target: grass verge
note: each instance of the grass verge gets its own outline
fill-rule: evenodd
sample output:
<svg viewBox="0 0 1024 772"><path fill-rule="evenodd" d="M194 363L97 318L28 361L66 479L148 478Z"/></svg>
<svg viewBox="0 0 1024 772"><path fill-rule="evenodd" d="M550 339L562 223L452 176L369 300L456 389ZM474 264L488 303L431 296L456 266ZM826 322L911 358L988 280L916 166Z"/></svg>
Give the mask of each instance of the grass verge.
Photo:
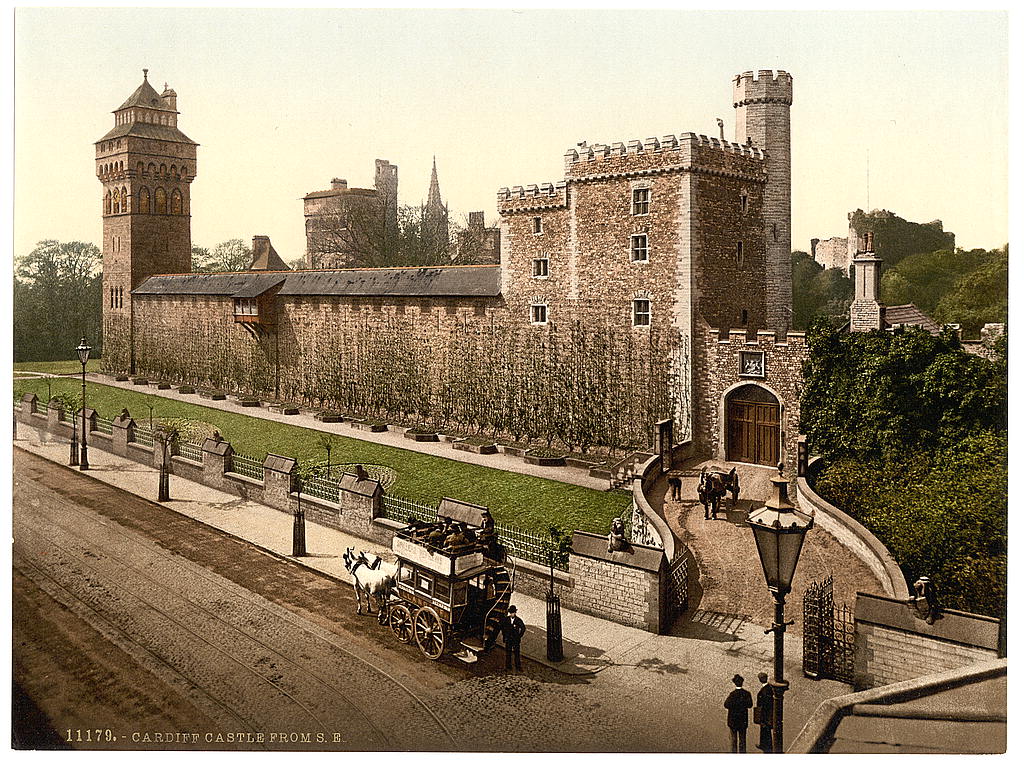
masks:
<svg viewBox="0 0 1024 772"><path fill-rule="evenodd" d="M148 426L151 407L154 418L179 417L203 421L218 427L237 453L261 459L267 451L302 460L325 460L325 451L317 440L328 436L332 442L331 463L366 463L387 465L396 471L398 480L390 492L428 504L436 504L444 495L489 507L498 522L545 533L550 525L567 530L578 529L601 533L607 532L611 522L631 500L623 491L599 491L566 483L484 467L282 423L91 382L87 384L86 404L107 419L116 416L125 406L140 425ZM33 392L45 399L49 380L52 393L79 391L80 379L39 379L16 380L15 389L24 392Z"/></svg>

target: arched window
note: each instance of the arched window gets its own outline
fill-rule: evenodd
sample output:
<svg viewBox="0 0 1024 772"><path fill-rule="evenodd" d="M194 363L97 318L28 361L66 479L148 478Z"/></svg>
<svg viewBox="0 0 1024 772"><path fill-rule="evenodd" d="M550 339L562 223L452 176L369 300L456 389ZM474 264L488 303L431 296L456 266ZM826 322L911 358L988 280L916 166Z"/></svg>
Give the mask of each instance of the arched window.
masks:
<svg viewBox="0 0 1024 772"><path fill-rule="evenodd" d="M155 214L167 214L167 204L166 193L162 187L155 189Z"/></svg>
<svg viewBox="0 0 1024 772"><path fill-rule="evenodd" d="M104 203L104 214L111 214L111 194L109 190L108 190L105 196Z"/></svg>
<svg viewBox="0 0 1024 772"><path fill-rule="evenodd" d="M159 172L161 177L165 177L167 173L167 168L165 164L161 164Z"/></svg>
<svg viewBox="0 0 1024 772"><path fill-rule="evenodd" d="M144 173L145 169L143 161L139 161L137 165L137 174L141 177Z"/></svg>
<svg viewBox="0 0 1024 772"><path fill-rule="evenodd" d="M121 212L126 214L129 210L129 200L126 187L122 186L121 191Z"/></svg>
<svg viewBox="0 0 1024 772"><path fill-rule="evenodd" d="M149 163L148 168L148 173L151 177L152 176L156 174L156 167L154 163Z"/></svg>
<svg viewBox="0 0 1024 772"><path fill-rule="evenodd" d="M149 214L150 212L150 195L147 187L141 187L138 193L138 197L137 212Z"/></svg>
<svg viewBox="0 0 1024 772"><path fill-rule="evenodd" d="M115 188L112 193L112 213L120 213L120 195L118 189Z"/></svg>
<svg viewBox="0 0 1024 772"><path fill-rule="evenodd" d="M175 178L177 178L177 169L176 165L172 164L170 168L170 175Z"/></svg>
<svg viewBox="0 0 1024 772"><path fill-rule="evenodd" d="M182 196L179 189L175 188L172 192L171 203L171 214L182 214Z"/></svg>
<svg viewBox="0 0 1024 772"><path fill-rule="evenodd" d="M181 174L182 178L188 177L187 176L188 172L187 171L187 167L188 166L184 165L181 168Z"/></svg>

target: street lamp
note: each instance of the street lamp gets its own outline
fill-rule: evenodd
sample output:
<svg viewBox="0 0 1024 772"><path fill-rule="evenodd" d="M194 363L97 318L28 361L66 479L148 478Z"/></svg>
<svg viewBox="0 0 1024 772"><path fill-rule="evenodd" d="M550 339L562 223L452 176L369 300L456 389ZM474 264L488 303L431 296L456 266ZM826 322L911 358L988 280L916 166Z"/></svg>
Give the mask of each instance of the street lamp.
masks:
<svg viewBox="0 0 1024 772"><path fill-rule="evenodd" d="M87 430L85 414L86 400L85 402L86 388L86 364L89 358L91 347L87 343L84 336L76 350L82 366L82 399L81 403L82 419L81 447L79 468L83 471L89 470L87 450Z"/></svg>
<svg viewBox="0 0 1024 772"><path fill-rule="evenodd" d="M782 476L783 464L779 463L777 476L770 479L774 489L763 507L750 513L747 519L754 536L767 585L775 600L774 625L764 633L774 632L774 671L771 685L774 692L772 753L783 753L783 699L788 683L783 676L784 629L793 622L784 622L785 595L789 593L806 532L813 526L813 517L798 511L788 495L788 481Z"/></svg>

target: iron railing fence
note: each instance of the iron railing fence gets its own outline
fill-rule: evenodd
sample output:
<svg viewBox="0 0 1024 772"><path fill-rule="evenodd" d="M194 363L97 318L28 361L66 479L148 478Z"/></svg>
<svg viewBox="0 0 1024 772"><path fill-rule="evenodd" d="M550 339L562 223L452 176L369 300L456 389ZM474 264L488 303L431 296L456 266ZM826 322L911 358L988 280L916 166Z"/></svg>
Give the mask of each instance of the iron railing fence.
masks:
<svg viewBox="0 0 1024 772"><path fill-rule="evenodd" d="M200 446L185 442L179 442L177 455L196 462L203 463L202 449Z"/></svg>
<svg viewBox="0 0 1024 772"><path fill-rule="evenodd" d="M263 481L263 462L249 457L238 454L233 454L231 460L232 472L258 480Z"/></svg>
<svg viewBox="0 0 1024 772"><path fill-rule="evenodd" d="M96 431L107 434L112 434L112 421L101 417L97 415L95 421Z"/></svg>
<svg viewBox="0 0 1024 772"><path fill-rule="evenodd" d="M496 524L495 528L501 544L515 557L546 566L553 559L555 567L568 569L568 555L559 551L559 545L551 536L510 525ZM384 494L383 499L384 517L408 524L413 518L423 522L433 522L437 520L436 506L431 506L392 494Z"/></svg>
<svg viewBox="0 0 1024 772"><path fill-rule="evenodd" d="M152 447L154 446L154 439L153 432L150 430L142 427L136 426L134 430L134 442L145 446Z"/></svg>
<svg viewBox="0 0 1024 772"><path fill-rule="evenodd" d="M314 496L321 499L337 503L340 497L339 492L339 485L336 480L324 479L315 477L305 481L302 486L302 493L308 495Z"/></svg>

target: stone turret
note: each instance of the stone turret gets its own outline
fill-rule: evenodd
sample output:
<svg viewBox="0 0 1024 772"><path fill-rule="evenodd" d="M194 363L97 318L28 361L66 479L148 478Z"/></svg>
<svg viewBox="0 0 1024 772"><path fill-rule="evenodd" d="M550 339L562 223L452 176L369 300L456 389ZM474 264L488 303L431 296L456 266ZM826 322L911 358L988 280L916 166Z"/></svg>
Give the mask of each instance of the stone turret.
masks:
<svg viewBox="0 0 1024 772"><path fill-rule="evenodd" d="M763 209L766 229L767 263L768 325L781 334L788 330L792 314L791 233L791 164L790 109L793 97L792 77L785 71L759 70L756 77L751 70L735 77L733 98L736 121L736 142L750 144L766 151L768 179L765 191Z"/></svg>

